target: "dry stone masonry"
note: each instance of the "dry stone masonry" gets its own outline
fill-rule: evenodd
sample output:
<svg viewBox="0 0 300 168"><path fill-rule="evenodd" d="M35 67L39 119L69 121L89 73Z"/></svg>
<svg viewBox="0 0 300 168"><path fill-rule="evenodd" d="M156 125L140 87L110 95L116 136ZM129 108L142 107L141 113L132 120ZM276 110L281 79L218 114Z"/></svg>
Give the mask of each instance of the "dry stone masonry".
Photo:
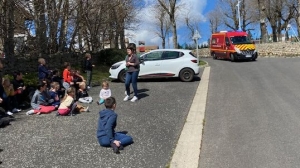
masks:
<svg viewBox="0 0 300 168"><path fill-rule="evenodd" d="M300 57L300 42L279 42L275 43L271 43L259 44L255 44L256 48L256 49L258 52L259 57ZM199 56L202 57L210 57L210 55L209 48L205 48L203 49L199 49ZM196 49L194 52L195 56L196 54Z"/></svg>

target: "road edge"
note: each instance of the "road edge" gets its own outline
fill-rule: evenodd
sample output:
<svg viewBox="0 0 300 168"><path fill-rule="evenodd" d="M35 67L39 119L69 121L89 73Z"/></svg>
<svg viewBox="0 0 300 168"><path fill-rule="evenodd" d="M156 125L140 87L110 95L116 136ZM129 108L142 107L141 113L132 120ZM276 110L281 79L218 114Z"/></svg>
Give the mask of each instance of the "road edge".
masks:
<svg viewBox="0 0 300 168"><path fill-rule="evenodd" d="M197 89L191 106L185 123L179 139L176 147L170 164L170 168L198 168L200 153L202 138L203 125L205 114L207 95L208 91L208 87L210 72L210 67L205 67L200 81Z"/></svg>

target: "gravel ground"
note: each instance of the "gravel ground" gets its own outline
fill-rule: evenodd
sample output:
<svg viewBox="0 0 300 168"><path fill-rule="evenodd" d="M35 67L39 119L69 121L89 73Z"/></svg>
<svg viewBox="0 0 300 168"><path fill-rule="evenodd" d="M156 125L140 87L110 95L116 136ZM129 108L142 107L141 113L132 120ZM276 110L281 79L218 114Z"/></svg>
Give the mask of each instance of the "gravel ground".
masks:
<svg viewBox="0 0 300 168"><path fill-rule="evenodd" d="M10 126L0 129L0 148L4 150L0 154L0 160L4 162L0 166L5 168L34 167L44 168L48 167L67 168L65 167L88 168L98 167L109 168L124 168L131 167L136 168L140 167L154 168L165 167L169 163L171 158L191 104L200 79L198 78L193 82L181 82L177 79L147 80L139 80L138 86L140 100L134 103L130 102L123 102L124 94L124 83L111 82L110 86L113 95L117 101L118 125L116 131L127 130L134 140L134 144L125 148L119 155L114 154L111 148L106 148L100 147L97 141L96 136L98 113L105 106L98 106L95 102L98 98L100 87L94 87L90 89L89 93L94 99L93 103L89 104L90 112L81 114L74 116L55 116L55 112L50 114L26 116L24 111L15 115L17 121L13 121Z"/></svg>

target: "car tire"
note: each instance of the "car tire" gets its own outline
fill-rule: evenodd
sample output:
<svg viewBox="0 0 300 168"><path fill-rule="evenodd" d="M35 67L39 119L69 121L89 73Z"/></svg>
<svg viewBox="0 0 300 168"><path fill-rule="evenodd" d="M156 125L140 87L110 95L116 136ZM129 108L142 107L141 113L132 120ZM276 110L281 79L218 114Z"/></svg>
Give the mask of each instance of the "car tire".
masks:
<svg viewBox="0 0 300 168"><path fill-rule="evenodd" d="M213 59L217 59L216 55L217 54L213 53L212 54Z"/></svg>
<svg viewBox="0 0 300 168"><path fill-rule="evenodd" d="M230 57L231 62L234 62L235 61L235 57L233 53L232 54L231 52Z"/></svg>
<svg viewBox="0 0 300 168"><path fill-rule="evenodd" d="M255 57L252 57L251 61L256 61L257 57L257 55L253 56Z"/></svg>
<svg viewBox="0 0 300 168"><path fill-rule="evenodd" d="M120 82L125 83L126 76L126 72L127 71L123 70L119 73L118 77L119 81L122 81Z"/></svg>
<svg viewBox="0 0 300 168"><path fill-rule="evenodd" d="M193 80L194 78L194 71L192 69L186 68L184 69L182 69L179 74L180 80L184 82L189 82Z"/></svg>

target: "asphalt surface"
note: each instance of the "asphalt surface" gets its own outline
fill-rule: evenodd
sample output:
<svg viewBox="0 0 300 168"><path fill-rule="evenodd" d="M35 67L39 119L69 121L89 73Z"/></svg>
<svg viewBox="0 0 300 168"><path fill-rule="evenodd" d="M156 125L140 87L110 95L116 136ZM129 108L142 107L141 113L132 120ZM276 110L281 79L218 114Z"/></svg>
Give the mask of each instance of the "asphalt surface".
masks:
<svg viewBox="0 0 300 168"><path fill-rule="evenodd" d="M300 72L299 68L300 62L300 58L259 58L254 62L234 62L209 59L205 59L211 67L210 79L205 117L204 135L203 136L199 167L204 168L292 168L299 167L300 163L300 111Z"/></svg>
<svg viewBox="0 0 300 168"><path fill-rule="evenodd" d="M140 80L138 83L140 101L134 103L130 102L123 102L124 94L124 83L111 82L110 87L113 95L117 101L117 106L118 120L117 131L127 130L134 140L134 144L125 148L119 155L113 153L111 148L104 148L99 146L96 137L96 133L99 110L104 108L104 106L97 106L95 102L98 98L100 87L94 87L88 92L94 99L94 103L89 105L91 113L83 113L76 116L55 116L54 112L50 114L40 115L26 116L24 111L15 115L16 119L11 125L0 130L0 148L4 149L0 154L0 161L3 161L0 167L10 168L29 167L36 167L43 168L49 167L64 168L68 167L85 168L101 167L106 168L139 168L143 167L148 168L152 168L166 167L170 161L191 104L196 90L200 81L198 76L194 82L181 82L177 79L147 80Z"/></svg>

